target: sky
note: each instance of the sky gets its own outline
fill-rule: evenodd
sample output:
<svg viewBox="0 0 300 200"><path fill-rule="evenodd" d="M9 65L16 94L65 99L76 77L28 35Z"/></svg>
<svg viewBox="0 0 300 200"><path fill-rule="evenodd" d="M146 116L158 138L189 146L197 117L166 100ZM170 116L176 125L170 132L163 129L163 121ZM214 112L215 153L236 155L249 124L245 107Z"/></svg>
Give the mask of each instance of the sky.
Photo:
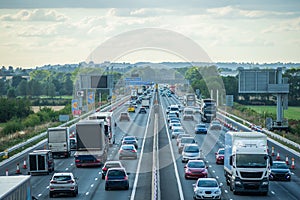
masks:
<svg viewBox="0 0 300 200"><path fill-rule="evenodd" d="M152 0L141 0L137 1L131 0L87 0L83 1L67 0L46 0L42 1L24 0L0 0L0 65L27 68L32 68L49 64L59 64L78 63L92 60L98 63L106 61L117 62L129 62L133 63L143 61L157 62L170 61L179 62L183 61L242 62L267 63L284 62L300 62L300 0L184 0Z"/></svg>

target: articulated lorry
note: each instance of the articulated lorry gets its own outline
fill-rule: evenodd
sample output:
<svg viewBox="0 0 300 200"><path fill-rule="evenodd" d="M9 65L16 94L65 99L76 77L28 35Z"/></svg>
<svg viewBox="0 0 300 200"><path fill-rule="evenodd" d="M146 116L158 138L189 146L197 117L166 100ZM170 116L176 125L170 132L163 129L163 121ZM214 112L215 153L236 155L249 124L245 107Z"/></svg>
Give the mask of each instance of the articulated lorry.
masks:
<svg viewBox="0 0 300 200"><path fill-rule="evenodd" d="M80 120L76 125L76 133L77 145L77 149L74 156L75 158L75 163L76 167L91 166L101 166L106 162L109 144L109 137L105 133L104 124L104 120Z"/></svg>
<svg viewBox="0 0 300 200"><path fill-rule="evenodd" d="M54 127L52 128L48 128L47 132L48 134L48 146L49 148L52 152L53 156L59 156L70 157L71 154L70 141L69 127Z"/></svg>
<svg viewBox="0 0 300 200"><path fill-rule="evenodd" d="M268 156L267 136L262 133L256 132L230 132L230 131L225 134L225 143L224 166L224 174L226 179L227 185L229 185L231 190L234 194L243 192L252 193L259 193L267 195L269 188L269 168L272 164L272 160L270 156Z"/></svg>
<svg viewBox="0 0 300 200"><path fill-rule="evenodd" d="M35 198L31 196L31 194L30 175L21 175L19 176L0 176L0 200L31 200Z"/></svg>

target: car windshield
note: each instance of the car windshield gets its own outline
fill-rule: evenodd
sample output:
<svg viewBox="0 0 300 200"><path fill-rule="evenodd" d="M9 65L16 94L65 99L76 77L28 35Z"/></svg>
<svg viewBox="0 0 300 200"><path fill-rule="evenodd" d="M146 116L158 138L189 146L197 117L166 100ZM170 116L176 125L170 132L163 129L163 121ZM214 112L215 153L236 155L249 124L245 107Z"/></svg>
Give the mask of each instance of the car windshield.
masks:
<svg viewBox="0 0 300 200"><path fill-rule="evenodd" d="M192 138L184 138L184 136L181 140L181 143L195 143L195 140Z"/></svg>
<svg viewBox="0 0 300 200"><path fill-rule="evenodd" d="M130 140L135 140L135 138L133 137L126 137L123 139L127 141Z"/></svg>
<svg viewBox="0 0 300 200"><path fill-rule="evenodd" d="M54 175L53 180L58 181L67 181L71 180L71 176L65 175L67 176L55 176Z"/></svg>
<svg viewBox="0 0 300 200"><path fill-rule="evenodd" d="M125 172L122 170L111 170L108 172L108 176L126 176Z"/></svg>
<svg viewBox="0 0 300 200"><path fill-rule="evenodd" d="M274 161L272 168L273 169L288 169L288 166L284 163L275 163Z"/></svg>
<svg viewBox="0 0 300 200"><path fill-rule="evenodd" d="M199 182L198 180L198 185L196 186L201 187L218 187L218 185L216 181L212 180L200 180Z"/></svg>
<svg viewBox="0 0 300 200"><path fill-rule="evenodd" d="M184 132L184 130L182 129L175 129L172 131L177 133L180 132Z"/></svg>
<svg viewBox="0 0 300 200"><path fill-rule="evenodd" d="M134 146L130 145L125 145L121 147L123 150L133 150L134 148Z"/></svg>
<svg viewBox="0 0 300 200"><path fill-rule="evenodd" d="M207 127L203 124L200 124L195 127L199 128L205 128Z"/></svg>
<svg viewBox="0 0 300 200"><path fill-rule="evenodd" d="M199 150L198 146L185 146L184 151L184 152L195 153L199 152Z"/></svg>
<svg viewBox="0 0 300 200"><path fill-rule="evenodd" d="M118 163L108 163L104 166L107 168L120 167L120 164Z"/></svg>
<svg viewBox="0 0 300 200"><path fill-rule="evenodd" d="M224 154L224 149L220 150L219 149L218 154Z"/></svg>
<svg viewBox="0 0 300 200"><path fill-rule="evenodd" d="M189 162L188 165L189 168L205 168L205 166L204 162Z"/></svg>

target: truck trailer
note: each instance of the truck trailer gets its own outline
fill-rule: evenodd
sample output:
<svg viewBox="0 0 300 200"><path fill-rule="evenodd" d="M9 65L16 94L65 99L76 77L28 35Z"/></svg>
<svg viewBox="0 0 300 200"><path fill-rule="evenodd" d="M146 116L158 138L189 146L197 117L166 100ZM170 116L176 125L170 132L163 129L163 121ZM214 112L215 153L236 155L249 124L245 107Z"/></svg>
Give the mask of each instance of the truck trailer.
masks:
<svg viewBox="0 0 300 200"><path fill-rule="evenodd" d="M269 168L272 164L272 160L268 153L267 140L267 136L262 133L256 132L230 132L230 131L225 134L225 143L224 166L224 174L226 179L227 185L229 185L231 190L234 194L239 193L259 193L267 195L269 188Z"/></svg>
<svg viewBox="0 0 300 200"><path fill-rule="evenodd" d="M52 152L53 156L59 156L70 157L71 154L70 141L69 127L55 127L53 128L48 128L47 132L48 134L48 146L49 148Z"/></svg>
<svg viewBox="0 0 300 200"><path fill-rule="evenodd" d="M29 165L29 169L28 174L40 174L44 173L49 174L49 173L54 171L55 167L55 165L53 157L51 150L36 150L28 154Z"/></svg>
<svg viewBox="0 0 300 200"><path fill-rule="evenodd" d="M29 200L34 199L31 195L30 175L21 175L19 176L0 176L0 200Z"/></svg>
<svg viewBox="0 0 300 200"><path fill-rule="evenodd" d="M77 149L74 156L75 158L75 163L76 167L93 166L101 166L106 162L109 144L109 136L105 134L104 124L104 120L80 120L76 125L76 133L77 145Z"/></svg>

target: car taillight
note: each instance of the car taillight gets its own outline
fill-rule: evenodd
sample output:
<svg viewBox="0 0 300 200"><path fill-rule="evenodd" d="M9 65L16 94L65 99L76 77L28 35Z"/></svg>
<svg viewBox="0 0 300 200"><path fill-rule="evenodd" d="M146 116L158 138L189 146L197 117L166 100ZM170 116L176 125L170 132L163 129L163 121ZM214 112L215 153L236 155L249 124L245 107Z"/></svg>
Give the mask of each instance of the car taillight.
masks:
<svg viewBox="0 0 300 200"><path fill-rule="evenodd" d="M124 150L119 150L119 154L120 153Z"/></svg>
<svg viewBox="0 0 300 200"><path fill-rule="evenodd" d="M49 182L52 184L56 183L58 182L53 180Z"/></svg>
<svg viewBox="0 0 300 200"><path fill-rule="evenodd" d="M136 150L132 150L132 152L136 152Z"/></svg>
<svg viewBox="0 0 300 200"><path fill-rule="evenodd" d="M76 164L77 163L81 161L78 159L75 160Z"/></svg>
<svg viewBox="0 0 300 200"><path fill-rule="evenodd" d="M125 175L124 180L128 180L128 176L126 176Z"/></svg>
<svg viewBox="0 0 300 200"><path fill-rule="evenodd" d="M104 167L103 166L102 171L106 171L108 169Z"/></svg>
<svg viewBox="0 0 300 200"><path fill-rule="evenodd" d="M74 183L74 181L72 180L70 180L66 182L70 183Z"/></svg>
<svg viewBox="0 0 300 200"><path fill-rule="evenodd" d="M107 181L108 180L108 176L105 176L105 180Z"/></svg>

